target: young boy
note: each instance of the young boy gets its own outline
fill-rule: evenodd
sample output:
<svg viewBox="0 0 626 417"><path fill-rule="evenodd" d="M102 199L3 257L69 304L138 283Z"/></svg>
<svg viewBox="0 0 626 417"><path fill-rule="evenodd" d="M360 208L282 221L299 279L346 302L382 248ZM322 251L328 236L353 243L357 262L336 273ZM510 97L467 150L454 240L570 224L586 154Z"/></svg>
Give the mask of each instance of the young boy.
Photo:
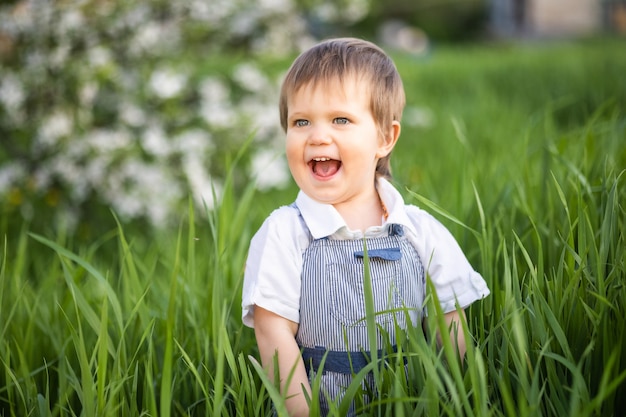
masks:
<svg viewBox="0 0 626 417"><path fill-rule="evenodd" d="M273 359L276 354L282 389L287 391L286 406L292 416L308 416L309 409L304 392L310 395L310 382L320 370L323 395L318 399L323 416L328 413L328 400L335 400L350 383L352 376L366 365L370 346L365 318L364 283L364 238L368 254L372 289L378 330L377 347L382 350L385 336L395 343L395 327L419 326L422 321L426 274L432 280L461 357L465 354L465 342L456 305L464 307L490 294L485 282L472 268L451 234L432 216L412 205L405 205L400 194L390 183L390 154L398 139L405 97L401 80L392 60L376 45L359 39L343 38L322 42L300 55L291 66L282 85L280 100L281 124L286 133L286 154L291 173L300 190L295 203L275 210L267 219L251 241L245 273L243 293L243 322L254 328L262 363L273 378ZM324 369L318 369L321 357L326 357ZM293 376L287 388L286 381L293 369Z"/></svg>

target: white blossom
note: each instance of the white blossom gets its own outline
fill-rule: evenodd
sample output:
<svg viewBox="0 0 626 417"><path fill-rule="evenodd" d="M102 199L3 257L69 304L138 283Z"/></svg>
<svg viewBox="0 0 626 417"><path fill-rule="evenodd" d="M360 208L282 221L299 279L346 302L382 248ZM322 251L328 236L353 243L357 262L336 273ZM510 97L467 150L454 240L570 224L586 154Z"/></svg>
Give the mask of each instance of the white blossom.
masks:
<svg viewBox="0 0 626 417"><path fill-rule="evenodd" d="M237 6L236 2L229 0L214 0L210 1L202 0L193 0L189 2L189 14L195 19L206 22L209 24L220 24L220 22L224 22L226 18L234 13Z"/></svg>
<svg viewBox="0 0 626 417"><path fill-rule="evenodd" d="M24 178L26 174L26 170L22 163L14 161L9 161L0 166L0 194L5 193L16 183L20 181Z"/></svg>
<svg viewBox="0 0 626 417"><path fill-rule="evenodd" d="M197 205L201 207L205 205L210 208L214 207L215 202L213 194L214 190L213 186L213 182L210 177L207 170L199 157L193 154L186 154L183 165L186 177L189 183L193 197Z"/></svg>
<svg viewBox="0 0 626 417"><path fill-rule="evenodd" d="M154 124L147 129L141 137L141 143L144 150L150 154L159 157L167 156L170 152L170 147L166 136L161 126Z"/></svg>
<svg viewBox="0 0 626 417"><path fill-rule="evenodd" d="M260 92L266 89L268 85L268 80L254 64L248 62L236 66L233 72L233 79L249 91L254 92Z"/></svg>
<svg viewBox="0 0 626 417"><path fill-rule="evenodd" d="M62 33L66 33L74 30L81 29L85 24L85 20L83 15L80 9L68 7L61 13L56 23L58 30Z"/></svg>
<svg viewBox="0 0 626 417"><path fill-rule="evenodd" d="M94 182L88 175L84 175L89 171L83 169L73 160L61 154L49 160L44 164L38 167L31 175L30 179L33 189L39 192L44 192L51 187L55 180L63 182L68 190L73 201L79 203L85 201L88 191L92 189ZM104 173L101 173L95 184L99 185L102 181ZM87 165L91 165L92 161Z"/></svg>
<svg viewBox="0 0 626 417"><path fill-rule="evenodd" d="M202 82L200 86L201 101L200 108L200 114L208 125L218 128L223 128L231 126L236 119L235 110L230 103L229 91L223 83L214 77L209 77Z"/></svg>
<svg viewBox="0 0 626 417"><path fill-rule="evenodd" d="M121 120L125 122L128 125L134 127L140 127L146 124L147 117L145 111L139 106L135 104L128 101L123 101L120 105L119 113Z"/></svg>
<svg viewBox="0 0 626 417"><path fill-rule="evenodd" d="M140 27L133 39L134 46L142 50L148 50L153 47L157 46L159 41L162 40L162 33L161 26L156 22L150 21Z"/></svg>
<svg viewBox="0 0 626 417"><path fill-rule="evenodd" d="M42 122L40 126L37 138L39 144L48 147L54 146L58 142L59 138L69 135L72 131L73 127L73 122L71 117L67 113L60 110L58 110L47 116Z"/></svg>
<svg viewBox="0 0 626 417"><path fill-rule="evenodd" d="M136 55L143 53L155 55L162 53L164 50L173 49L180 41L180 32L177 26L172 23L165 23L152 21L148 21L138 26L137 31L129 43L129 49Z"/></svg>
<svg viewBox="0 0 626 417"><path fill-rule="evenodd" d="M19 77L12 73L5 73L0 80L0 103L6 108L12 111L18 110L23 104L25 97L24 87Z"/></svg>
<svg viewBox="0 0 626 417"><path fill-rule="evenodd" d="M50 175L62 180L73 197L78 201L82 201L88 187L88 183L86 181L81 169L77 166L75 162L70 159L63 157L63 155L58 155L49 162L49 169Z"/></svg>
<svg viewBox="0 0 626 417"><path fill-rule="evenodd" d="M351 23L359 21L366 16L369 11L369 5L368 0L352 0L346 4L342 4L340 9L338 4L327 1L318 5L314 10L315 13L321 20L329 22L336 22L340 20L346 23Z"/></svg>
<svg viewBox="0 0 626 417"><path fill-rule="evenodd" d="M44 191L50 187L52 183L52 176L50 164L44 164L34 171L31 176L32 183L31 184L35 190L40 191Z"/></svg>
<svg viewBox="0 0 626 417"><path fill-rule="evenodd" d="M218 102L227 101L229 96L229 91L225 84L215 77L207 77L200 83L199 90L202 100L216 103Z"/></svg>
<svg viewBox="0 0 626 417"><path fill-rule="evenodd" d="M111 176L107 179L105 189L101 191L109 199L116 213L126 220L146 215L153 225L164 225L168 216L176 202L180 200L181 194L179 187L159 166L149 164L143 161L129 160L113 171Z"/></svg>
<svg viewBox="0 0 626 417"><path fill-rule="evenodd" d="M82 85L79 91L79 98L81 106L86 107L90 107L93 103L98 91L98 86L97 82L93 81L89 81Z"/></svg>
<svg viewBox="0 0 626 417"><path fill-rule="evenodd" d="M98 186L103 180L107 175L111 162L109 154L99 154L89 159L84 171L85 181L90 184L94 188Z"/></svg>
<svg viewBox="0 0 626 417"><path fill-rule="evenodd" d="M347 5L344 11L346 19L350 22L358 22L368 15L370 9L369 4L369 0L351 0Z"/></svg>
<svg viewBox="0 0 626 417"><path fill-rule="evenodd" d="M229 107L227 102L225 106L220 106L213 103L203 103L200 112L201 115L208 125L217 128L226 128L231 126L236 118L235 111Z"/></svg>
<svg viewBox="0 0 626 417"><path fill-rule="evenodd" d="M208 150L212 150L214 147L210 133L205 130L199 129L187 129L174 138L174 150L182 154L202 155Z"/></svg>
<svg viewBox="0 0 626 417"><path fill-rule="evenodd" d="M244 9L239 13L234 16L229 27L230 32L236 36L240 36L248 34L253 32L256 27L258 21L259 13L259 9Z"/></svg>
<svg viewBox="0 0 626 417"><path fill-rule="evenodd" d="M276 187L284 187L290 181L290 176L286 161L283 155L278 155L276 151L269 149L265 149L255 154L252 161L252 172L255 179L257 188L263 190Z"/></svg>
<svg viewBox="0 0 626 417"><path fill-rule="evenodd" d="M246 116L250 124L251 129L260 140L278 136L282 136L282 131L280 127L279 112L277 108L274 104L277 100L271 103L270 102L262 101L257 98L250 98L243 100L240 104L240 108Z"/></svg>
<svg viewBox="0 0 626 417"><path fill-rule="evenodd" d="M16 5L16 7L12 11L10 20L20 31L25 32L35 30L37 21L36 18L38 13L35 13L37 5L32 5L33 1L23 1Z"/></svg>
<svg viewBox="0 0 626 417"><path fill-rule="evenodd" d="M62 67L66 62L70 55L71 46L67 43L61 43L54 49L53 53L49 56L49 61L52 66L56 68Z"/></svg>
<svg viewBox="0 0 626 417"><path fill-rule="evenodd" d="M112 62L111 51L107 48L101 45L90 49L88 55L88 61L91 67L96 68L106 66Z"/></svg>
<svg viewBox="0 0 626 417"><path fill-rule="evenodd" d="M283 13L289 10L293 10L293 3L289 0L258 0L258 7L270 13Z"/></svg>
<svg viewBox="0 0 626 417"><path fill-rule="evenodd" d="M89 146L97 152L104 153L121 149L128 147L132 143L130 134L126 131L117 129L106 129L97 129L93 130L86 135L84 139Z"/></svg>
<svg viewBox="0 0 626 417"><path fill-rule="evenodd" d="M136 2L134 6L127 11L124 15L117 20L117 24L121 27L136 28L140 27L148 22L152 22L153 18L151 15L151 10L149 4L146 2ZM107 2L101 2L104 3L109 3Z"/></svg>
<svg viewBox="0 0 626 417"><path fill-rule="evenodd" d="M149 87L154 94L163 99L167 99L179 95L186 86L187 78L184 74L175 71L171 69L160 69L153 72L149 81Z"/></svg>
<svg viewBox="0 0 626 417"><path fill-rule="evenodd" d="M266 28L262 36L255 37L252 43L252 50L272 56L283 57L292 53L294 49L298 51L303 51L318 41L311 36L306 31L307 24L299 14L293 12L288 19L282 20L280 25L272 25Z"/></svg>

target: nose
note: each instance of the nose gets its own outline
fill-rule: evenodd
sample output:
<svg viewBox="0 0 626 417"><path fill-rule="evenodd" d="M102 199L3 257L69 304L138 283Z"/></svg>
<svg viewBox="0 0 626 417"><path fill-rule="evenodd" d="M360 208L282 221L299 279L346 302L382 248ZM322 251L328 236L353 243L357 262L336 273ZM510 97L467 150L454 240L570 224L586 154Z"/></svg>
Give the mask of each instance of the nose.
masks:
<svg viewBox="0 0 626 417"><path fill-rule="evenodd" d="M332 143L332 136L329 128L322 124L316 124L311 127L308 138L308 143L311 145L326 145Z"/></svg>

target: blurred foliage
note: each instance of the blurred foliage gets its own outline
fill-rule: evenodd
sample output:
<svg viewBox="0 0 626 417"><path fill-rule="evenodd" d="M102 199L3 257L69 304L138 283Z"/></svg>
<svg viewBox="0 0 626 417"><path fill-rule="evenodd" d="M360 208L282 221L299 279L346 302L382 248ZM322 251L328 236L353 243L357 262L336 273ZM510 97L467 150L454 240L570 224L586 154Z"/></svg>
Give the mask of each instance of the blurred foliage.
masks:
<svg viewBox="0 0 626 417"><path fill-rule="evenodd" d="M460 41L477 40L485 35L488 15L488 0L451 0L447 1L429 0L388 0L390 1L372 1L371 11L366 18L354 25L355 29L367 35L376 35L381 22L390 21L400 21L406 24L421 29L431 39L435 41L456 42Z"/></svg>
<svg viewBox="0 0 626 417"><path fill-rule="evenodd" d="M23 220L39 233L68 229L89 240L115 226L111 210L123 221L161 227L178 223L178 215L191 199L198 210L213 206L227 180L240 189L254 180L259 190L276 195L277 201L290 200L293 189L282 153L282 132L278 124L277 95L281 76L299 50L311 44L318 37L345 34L377 39L380 24L397 19L427 29L428 35L457 40L473 34L486 10L484 0L446 2L393 0L389 2L370 0L300 0L128 1L93 0L73 1L19 0L0 4L0 221L18 228ZM590 63L574 50L553 61L540 56L524 53L503 69L499 54L464 49L434 51L438 59L457 55L460 59L431 61L431 55L396 54L406 84L409 102L403 138L430 134L439 138L457 134L442 118L467 116L463 123L492 124L491 131L506 132L511 126L498 125L496 116L482 117L494 100L522 115L534 107L520 107L526 98L540 105L546 94L532 94L535 88L554 93L557 120L575 120L604 100L622 71L611 63L609 48L599 44ZM480 67L466 67L464 59L479 60ZM526 77L527 65L542 76ZM403 139L398 147L420 146ZM238 167L228 179L226 174L236 162ZM411 174L420 168L414 165L407 168ZM598 89L588 82L597 77ZM561 105L570 98L574 105Z"/></svg>
<svg viewBox="0 0 626 417"><path fill-rule="evenodd" d="M618 53L625 47L624 40L603 38L576 42L518 43L503 43L486 45L437 47L430 55L418 58L405 55L396 55L396 63L403 77L407 98L407 109L403 116L403 130L392 158L393 172L398 183L429 197L464 218L476 217L472 184L483 184L484 189L477 185L487 213L493 214L509 203L511 189L494 190L483 178L498 177L506 184L518 182L526 157L538 161L547 161L554 152L562 155L559 160L579 151L582 142L587 141L586 155L595 168L585 167L599 177L605 162L623 170L626 166L626 80L620 75L626 67L626 55ZM545 162L544 169L530 174L546 176L544 183L550 182L549 165ZM446 183L457 179L464 187L441 187ZM471 170L467 167L476 159L482 160ZM536 195L527 198L542 198L539 188ZM612 139L604 142L598 141L600 136ZM507 151L501 151L505 142Z"/></svg>

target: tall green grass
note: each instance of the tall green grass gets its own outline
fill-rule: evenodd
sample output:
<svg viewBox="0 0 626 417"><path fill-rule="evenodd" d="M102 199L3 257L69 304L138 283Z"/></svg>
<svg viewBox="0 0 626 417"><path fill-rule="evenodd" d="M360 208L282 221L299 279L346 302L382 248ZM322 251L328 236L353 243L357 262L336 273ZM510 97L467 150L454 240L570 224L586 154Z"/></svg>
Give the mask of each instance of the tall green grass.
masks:
<svg viewBox="0 0 626 417"><path fill-rule="evenodd" d="M462 329L470 343L465 364L458 363L451 341L444 337L442 348L436 346L434 331L446 332L438 314L429 314L428 332L409 331L381 369L372 363L355 380L345 401L333 405L338 416L361 391L359 379L376 368L379 395L362 411L369 416L626 416L626 231L625 212L626 126L624 81L610 78L617 67L626 68L619 43L585 45L436 52L428 59L398 58L412 105L429 105L437 120L430 126L405 129L393 158L396 181L408 201L429 210L450 227L474 265L486 279L493 294L470 307ZM229 182L217 208L198 212L190 207L175 231L148 231L122 223L90 244L78 243L71 235L32 230L24 224L20 233L3 233L0 254L0 416L271 416L271 397L280 402L281 395L252 358L258 357L252 331L241 325L240 293L248 241L273 206L294 199L294 188L280 194L255 192L253 184L238 190ZM426 302L430 312L439 310L435 293L430 292ZM230 169L238 169L236 155Z"/></svg>

